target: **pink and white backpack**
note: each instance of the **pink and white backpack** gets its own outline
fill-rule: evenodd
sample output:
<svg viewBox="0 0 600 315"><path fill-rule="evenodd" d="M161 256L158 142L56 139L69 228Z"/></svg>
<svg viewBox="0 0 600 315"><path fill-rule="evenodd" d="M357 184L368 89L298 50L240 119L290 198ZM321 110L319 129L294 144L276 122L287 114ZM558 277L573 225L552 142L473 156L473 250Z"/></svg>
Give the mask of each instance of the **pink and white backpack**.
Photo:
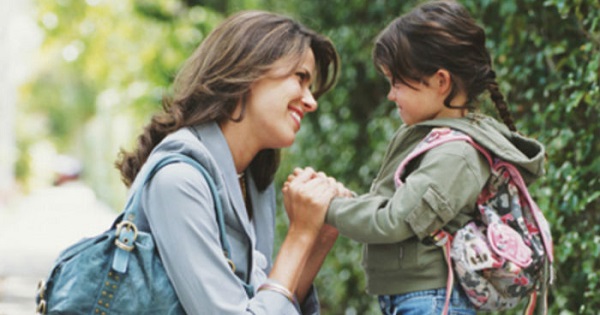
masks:
<svg viewBox="0 0 600 315"><path fill-rule="evenodd" d="M455 276L474 306L479 310L496 311L514 308L525 298L530 298L525 313L531 315L536 307L536 301L541 297L541 305L537 305L544 315L547 311L546 298L548 285L552 283L553 244L548 223L528 192L526 184L515 166L505 161L492 157L490 153L462 132L443 127L433 129L401 163L394 176L397 188L403 185L401 178L408 163L428 150L451 141L466 141L475 147L487 160L491 167L491 176L479 196L476 205L480 215L474 220L468 223L452 235L443 230L433 233L432 238L436 245L443 246L448 266L447 297L443 314L447 313L451 291Z"/></svg>

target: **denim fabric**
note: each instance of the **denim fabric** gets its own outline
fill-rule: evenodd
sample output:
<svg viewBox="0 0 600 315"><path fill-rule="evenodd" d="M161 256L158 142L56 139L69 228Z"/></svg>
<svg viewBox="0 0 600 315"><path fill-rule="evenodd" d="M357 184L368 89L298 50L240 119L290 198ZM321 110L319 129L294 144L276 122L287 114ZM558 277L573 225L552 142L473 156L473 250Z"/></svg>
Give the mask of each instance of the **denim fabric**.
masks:
<svg viewBox="0 0 600 315"><path fill-rule="evenodd" d="M446 288L430 290L418 291L397 295L383 295L379 296L380 307L383 315L437 315L441 314L444 307L446 296ZM452 292L448 314L465 315L475 315L476 311L460 287L455 287Z"/></svg>
<svg viewBox="0 0 600 315"><path fill-rule="evenodd" d="M123 214L119 216L111 228L98 236L82 240L61 253L54 265L45 285L42 285L36 300L38 304L39 313L51 315L58 314L122 314L175 315L186 314L164 268L155 243L152 234L138 230L130 221L126 228L117 228L116 222L124 222L138 213L140 196L144 185L158 169L170 163L184 162L193 166L205 176L213 196L217 196L217 188L209 174L201 164L186 156L178 154L165 155L165 156L149 165L147 171L139 174L140 184L134 187L135 193L131 195ZM228 241L226 237L221 202L215 202L215 210L222 242L223 252L230 252ZM254 290L239 278L244 287L248 287L246 292L249 298L254 294ZM125 245L133 247L128 249Z"/></svg>

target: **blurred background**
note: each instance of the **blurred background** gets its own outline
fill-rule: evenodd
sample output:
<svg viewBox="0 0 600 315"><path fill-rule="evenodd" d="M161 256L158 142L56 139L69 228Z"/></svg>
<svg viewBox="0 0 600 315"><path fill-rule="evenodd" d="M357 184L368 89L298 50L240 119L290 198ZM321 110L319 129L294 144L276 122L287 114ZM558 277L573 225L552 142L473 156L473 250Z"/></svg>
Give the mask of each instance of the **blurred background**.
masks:
<svg viewBox="0 0 600 315"><path fill-rule="evenodd" d="M161 99L181 64L216 24L229 14L244 9L265 9L290 15L331 38L341 54L342 74L335 90L320 98L318 113L307 116L297 142L285 151L277 180L279 184L295 166L312 166L333 175L359 193L366 192L377 172L389 139L400 123L393 105L385 99L388 85L376 71L370 60L373 39L390 21L420 1L354 0L303 1L293 0L0 0L0 315L33 314L34 278L44 276L58 251L82 235L105 229L123 205L126 192L113 165L120 148L130 149L150 116L161 108ZM498 77L520 131L541 141L547 148L547 176L530 188L550 222L556 246L556 282L550 295L551 314L600 314L599 276L600 272L600 115L600 3L596 0L467 0L461 1L485 28ZM317 280L324 314L378 314L375 298L365 294L365 285L360 266L360 244L341 238L334 248ZM482 112L496 115L489 102L482 97ZM282 211L277 225L281 236L287 225Z"/></svg>

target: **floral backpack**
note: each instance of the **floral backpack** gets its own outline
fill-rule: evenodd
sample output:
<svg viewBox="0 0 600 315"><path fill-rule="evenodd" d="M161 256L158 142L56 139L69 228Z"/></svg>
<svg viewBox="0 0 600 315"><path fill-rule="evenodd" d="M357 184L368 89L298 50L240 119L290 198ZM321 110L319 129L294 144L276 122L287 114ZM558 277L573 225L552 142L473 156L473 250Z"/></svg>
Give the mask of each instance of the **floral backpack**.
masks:
<svg viewBox="0 0 600 315"><path fill-rule="evenodd" d="M473 305L479 310L498 311L514 308L525 298L530 298L525 313L531 315L536 308L543 314L547 314L547 286L552 283L553 244L548 223L529 193L525 183L516 167L508 162L492 157L488 151L476 143L467 134L448 128L434 128L401 163L394 176L397 188L403 185L401 177L406 166L409 162L432 148L451 141L466 141L475 147L487 160L491 167L491 176L479 196L476 205L480 215L453 234L441 230L432 234L431 239L436 245L443 247L448 267L447 295L443 314L447 314L450 296L455 276ZM539 298L540 304L535 305Z"/></svg>

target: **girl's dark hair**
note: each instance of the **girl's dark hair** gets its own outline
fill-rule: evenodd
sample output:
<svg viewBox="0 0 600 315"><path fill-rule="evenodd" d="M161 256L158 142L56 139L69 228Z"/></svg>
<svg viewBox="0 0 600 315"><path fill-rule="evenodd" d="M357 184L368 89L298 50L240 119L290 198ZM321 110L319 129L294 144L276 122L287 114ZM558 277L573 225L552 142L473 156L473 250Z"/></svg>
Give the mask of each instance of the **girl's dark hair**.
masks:
<svg viewBox="0 0 600 315"><path fill-rule="evenodd" d="M313 84L313 94L316 99L333 86L338 75L339 65L338 55L331 41L327 38L307 28L291 18L273 13L258 11L246 11L231 16L210 33L193 54L185 63L175 79L172 97L163 97L163 111L154 115L137 140L137 148L132 152L121 151L115 166L120 170L123 182L129 187L154 147L169 134L183 127L195 125L210 121L222 122L226 120L239 121L243 119L246 98L252 83L261 78L271 69L276 61L286 58L290 60L290 74L307 50L311 49L315 57L316 65L316 78ZM258 188L263 191L272 181L279 164L279 149L268 149L260 151L249 166ZM237 104L242 104L242 114L237 117L232 117Z"/></svg>
<svg viewBox="0 0 600 315"><path fill-rule="evenodd" d="M407 14L397 18L377 36L373 54L373 61L379 71L388 70L393 80L412 87L409 82L424 82L425 78L430 76L440 69L445 69L450 72L452 79L452 88L444 103L445 107L473 109L472 101L487 89L503 121L512 131L516 130L503 95L499 89L489 52L485 46L485 32L474 20L463 6L454 1L434 1L420 5ZM450 104L459 89L464 90L467 96L467 103L462 105Z"/></svg>

